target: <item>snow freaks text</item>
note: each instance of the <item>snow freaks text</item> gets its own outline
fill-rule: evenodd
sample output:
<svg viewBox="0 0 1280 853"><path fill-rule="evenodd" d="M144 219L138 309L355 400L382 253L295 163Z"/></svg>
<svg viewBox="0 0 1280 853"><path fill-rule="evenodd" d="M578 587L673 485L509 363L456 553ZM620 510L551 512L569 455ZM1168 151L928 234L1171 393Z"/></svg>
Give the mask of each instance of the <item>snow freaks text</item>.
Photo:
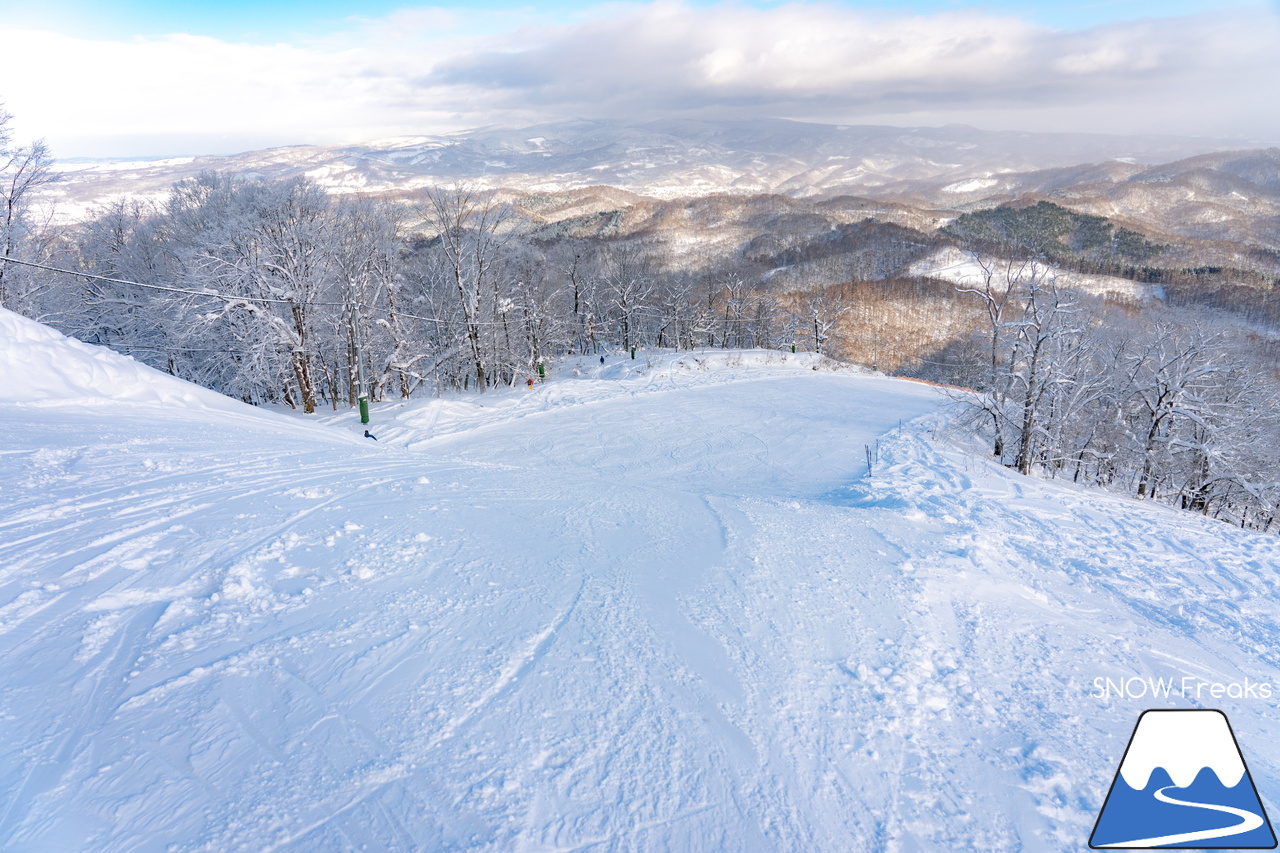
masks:
<svg viewBox="0 0 1280 853"><path fill-rule="evenodd" d="M1198 700L1223 698L1268 700L1280 696L1280 687L1267 682L1257 682L1247 678L1240 681L1218 682L1194 676L1170 677L1137 676L1113 678L1100 676L1093 679L1092 697L1099 699L1132 699L1181 698Z"/></svg>

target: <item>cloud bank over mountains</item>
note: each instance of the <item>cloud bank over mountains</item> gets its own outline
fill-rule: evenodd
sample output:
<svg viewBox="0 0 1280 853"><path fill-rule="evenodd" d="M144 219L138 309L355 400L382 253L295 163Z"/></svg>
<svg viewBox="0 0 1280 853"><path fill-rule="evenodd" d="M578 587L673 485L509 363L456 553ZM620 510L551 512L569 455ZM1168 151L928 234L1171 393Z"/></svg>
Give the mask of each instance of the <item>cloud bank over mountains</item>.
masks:
<svg viewBox="0 0 1280 853"><path fill-rule="evenodd" d="M802 2L761 9L729 3L706 6L662 2L601 5L569 17L419 9L375 19L350 19L347 29L321 39L277 44L240 44L186 34L126 41L96 41L48 32L4 31L11 67L0 94L26 134L46 136L61 156L229 152L275 144L343 142L499 124L518 125L559 118L782 117L812 121L927 125L959 122L1000 129L1239 136L1250 144L1280 142L1280 118L1269 105L1280 67L1280 17L1274 5L1117 22L1077 30L1051 28L1014 16L971 10L909 15Z"/></svg>

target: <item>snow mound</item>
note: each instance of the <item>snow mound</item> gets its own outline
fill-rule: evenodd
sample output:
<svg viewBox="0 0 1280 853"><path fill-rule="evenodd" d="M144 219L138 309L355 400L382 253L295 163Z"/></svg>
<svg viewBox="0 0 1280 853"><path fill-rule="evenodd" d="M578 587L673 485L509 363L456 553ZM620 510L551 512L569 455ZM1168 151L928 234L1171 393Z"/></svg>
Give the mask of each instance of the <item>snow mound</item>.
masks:
<svg viewBox="0 0 1280 853"><path fill-rule="evenodd" d="M189 425L216 424L220 427L248 428L253 435L271 431L310 441L349 443L360 439L327 427L261 409L163 373L105 347L84 344L37 322L0 307L0 403L25 408L89 409L116 422L145 411L147 420L177 420Z"/></svg>
<svg viewBox="0 0 1280 853"><path fill-rule="evenodd" d="M240 412L253 411L244 404L163 373L104 347L90 345L70 338L42 324L0 308L0 402L39 406L58 405L84 406L124 402L139 404Z"/></svg>

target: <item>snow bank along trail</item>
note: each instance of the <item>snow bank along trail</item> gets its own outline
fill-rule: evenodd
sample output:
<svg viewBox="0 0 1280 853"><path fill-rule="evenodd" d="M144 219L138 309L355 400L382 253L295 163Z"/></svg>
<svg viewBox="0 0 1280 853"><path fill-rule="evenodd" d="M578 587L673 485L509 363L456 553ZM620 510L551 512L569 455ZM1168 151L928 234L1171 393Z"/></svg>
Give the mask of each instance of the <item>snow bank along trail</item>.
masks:
<svg viewBox="0 0 1280 853"><path fill-rule="evenodd" d="M174 380L154 374L151 402L84 406L12 390L0 435L0 845L4 850L1081 850L1141 703L1091 697L1094 675L1194 673L1277 681L1276 541L1161 508L1009 475L930 438L946 400L929 387L823 368L819 361L773 353L567 363L537 389L375 410L377 443L361 440L349 415L320 428L236 407L160 405ZM1277 781L1273 704L1251 700L1227 707L1264 800ZM863 445L880 441L880 462L868 473Z"/></svg>

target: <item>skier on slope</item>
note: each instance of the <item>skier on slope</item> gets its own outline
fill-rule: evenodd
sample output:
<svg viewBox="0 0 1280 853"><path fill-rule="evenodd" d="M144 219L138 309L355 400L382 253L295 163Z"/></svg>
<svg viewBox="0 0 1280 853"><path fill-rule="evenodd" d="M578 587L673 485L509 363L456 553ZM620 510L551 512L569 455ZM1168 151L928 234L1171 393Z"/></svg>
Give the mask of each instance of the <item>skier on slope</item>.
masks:
<svg viewBox="0 0 1280 853"><path fill-rule="evenodd" d="M364 437L372 439L377 441L377 438L366 429L364 431Z"/></svg>

